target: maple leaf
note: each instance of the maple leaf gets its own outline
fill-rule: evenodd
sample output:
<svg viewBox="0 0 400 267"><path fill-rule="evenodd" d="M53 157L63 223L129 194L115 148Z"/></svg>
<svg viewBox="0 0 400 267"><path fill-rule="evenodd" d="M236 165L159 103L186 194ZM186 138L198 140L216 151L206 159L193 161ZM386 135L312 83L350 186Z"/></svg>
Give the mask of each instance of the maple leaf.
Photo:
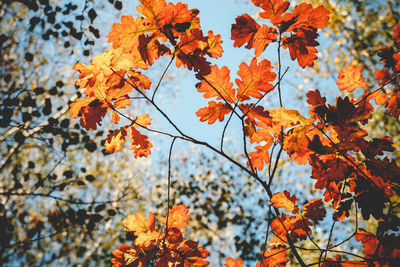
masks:
<svg viewBox="0 0 400 267"><path fill-rule="evenodd" d="M135 232L135 236L141 233L151 232L155 230L155 217L153 213L149 211L149 219L147 220L145 216L142 214L136 211L136 215L128 215L128 218L123 220L122 223L125 227L125 230L128 231Z"/></svg>
<svg viewBox="0 0 400 267"><path fill-rule="evenodd" d="M253 58L249 66L244 62L239 65L239 70L237 73L241 79L236 79L235 82L238 86L236 98L240 101L250 99L250 97L260 98L264 95L260 92L266 93L271 91L274 87L269 82L274 80L276 78L276 74L271 71L272 67L270 62L266 59L265 59L258 63L256 58Z"/></svg>
<svg viewBox="0 0 400 267"><path fill-rule="evenodd" d="M185 205L176 205L171 208L173 209L169 209L168 219L168 223L167 228L176 228L180 229L184 228L188 226L187 222L190 218L191 217L187 215L188 211L188 210ZM163 224L167 224L166 218L162 217L161 216L160 220Z"/></svg>
<svg viewBox="0 0 400 267"><path fill-rule="evenodd" d="M125 142L126 137L127 135L126 126L124 127L122 127L118 130L114 131L114 132L109 134L106 139L104 144L105 150L108 153L112 153L120 151L122 146Z"/></svg>
<svg viewBox="0 0 400 267"><path fill-rule="evenodd" d="M305 217L309 218L314 221L318 221L323 220L326 214L326 210L323 207L323 203L321 198L317 198L310 201L306 204L304 205L303 214Z"/></svg>
<svg viewBox="0 0 400 267"><path fill-rule="evenodd" d="M287 10L289 6L289 2L288 1L278 0L252 0L253 4L263 9L264 11L259 13L260 17L267 19L273 20L280 17Z"/></svg>
<svg viewBox="0 0 400 267"><path fill-rule="evenodd" d="M253 167L259 170L262 170L264 166L264 161L266 165L267 164L270 162L269 153L269 151L268 151L271 146L273 142L270 142L265 145L255 147L256 151L249 153L249 156Z"/></svg>
<svg viewBox="0 0 400 267"><path fill-rule="evenodd" d="M262 262L258 262L256 266L257 267L274 267L276 266L281 267L286 266L286 263L290 260L286 257L287 247L283 245L272 245L270 249L271 250L265 250L263 255L265 258Z"/></svg>
<svg viewBox="0 0 400 267"><path fill-rule="evenodd" d="M130 129L131 149L134 150L134 156L135 158L140 157L146 157L151 154L151 150L150 150L153 145L148 141L148 137L144 135L142 135L139 131L135 129L135 126L131 126Z"/></svg>
<svg viewBox="0 0 400 267"><path fill-rule="evenodd" d="M245 47L249 49L253 47L253 41L254 37L257 32L259 27L258 23L247 14L243 14L245 15L240 16L235 19L236 20L236 24L232 24L231 33L231 39L234 40L234 47L240 47L246 43L248 44Z"/></svg>
<svg viewBox="0 0 400 267"><path fill-rule="evenodd" d="M360 66L348 65L350 66L345 67L339 72L338 79L336 83L339 87L340 90L344 90L348 92L353 92L355 89L360 88L365 89L363 90L368 90L368 86L365 82L365 78L362 76L361 71L362 71Z"/></svg>
<svg viewBox="0 0 400 267"><path fill-rule="evenodd" d="M230 80L230 71L225 65L220 69L216 64L211 67L211 73L205 76L201 82L196 84L198 92L204 93L203 97L208 98L216 97L217 100L222 100L221 96L230 103L235 103L235 91L233 88L232 90L233 84Z"/></svg>
<svg viewBox="0 0 400 267"><path fill-rule="evenodd" d="M237 260L232 259L234 258L229 257L227 258L225 258L225 262L224 266L229 267L243 267L243 262L241 258L239 257L238 256Z"/></svg>
<svg viewBox="0 0 400 267"><path fill-rule="evenodd" d="M225 115L230 113L232 109L227 103L218 102L218 103L212 101L208 102L208 107L200 108L196 113L197 116L200 117L200 121L208 121L208 124L213 124L218 118L221 123L224 119Z"/></svg>
<svg viewBox="0 0 400 267"><path fill-rule="evenodd" d="M259 57L266 48L271 42L275 42L277 39L278 34L276 29L263 24L260 28L258 28L257 32L254 37L253 44L254 49L255 47L255 57Z"/></svg>
<svg viewBox="0 0 400 267"><path fill-rule="evenodd" d="M286 213L287 212L292 212L296 214L299 214L299 209L297 205L295 204L297 200L297 196L295 194L291 197L289 192L286 189L284 192L280 192L273 195L270 200L272 204L273 204L275 208L285 208Z"/></svg>

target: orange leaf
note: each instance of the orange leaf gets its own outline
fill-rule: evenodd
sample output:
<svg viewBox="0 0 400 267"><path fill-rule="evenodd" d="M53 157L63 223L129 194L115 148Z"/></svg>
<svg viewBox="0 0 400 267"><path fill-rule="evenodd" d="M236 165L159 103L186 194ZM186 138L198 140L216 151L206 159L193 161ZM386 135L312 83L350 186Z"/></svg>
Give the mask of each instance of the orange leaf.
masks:
<svg viewBox="0 0 400 267"><path fill-rule="evenodd" d="M269 82L275 80L276 74L271 71L272 67L270 62L265 59L257 64L257 59L253 58L249 66L244 62L240 64L239 68L238 75L241 79L236 79L235 81L238 86L237 95L237 99L241 101L250 99L250 97L261 98L263 94L268 92L272 90L273 86Z"/></svg>
<svg viewBox="0 0 400 267"><path fill-rule="evenodd" d="M235 103L235 91L233 88L232 90L233 84L230 80L230 70L224 65L220 70L217 65L211 66L211 73L203 77L206 78L196 85L198 92L204 93L204 98L209 98L216 97L217 100L222 100L221 96L227 101L231 103Z"/></svg>
<svg viewBox="0 0 400 267"><path fill-rule="evenodd" d="M155 217L153 213L149 211L149 219L147 220L145 216L142 214L136 211L136 215L128 215L128 218L123 220L122 223L125 227L125 230L128 231L135 232L135 236L139 233L144 233L150 231L154 231L155 229Z"/></svg>
<svg viewBox="0 0 400 267"><path fill-rule="evenodd" d="M292 212L298 214L299 214L299 209L297 205L295 204L297 200L297 199L296 195L290 196L290 194L286 189L284 192L280 192L273 195L270 200L272 204L273 204L275 208L285 208L286 213L287 212Z"/></svg>
<svg viewBox="0 0 400 267"><path fill-rule="evenodd" d="M286 263L290 260L286 257L286 253L287 249L284 245L272 245L270 250L265 250L264 255L265 258L261 264L256 266L263 267L274 267L276 266L281 267L286 265Z"/></svg>
<svg viewBox="0 0 400 267"><path fill-rule="evenodd" d="M105 148L105 151L108 153L112 153L117 152L121 150L121 146L125 143L125 140L127 135L126 126L125 127L121 127L120 129L115 131L107 136L107 137L104 144Z"/></svg>
<svg viewBox="0 0 400 267"><path fill-rule="evenodd" d="M310 201L306 204L304 206L303 212L304 216L309 218L314 221L324 220L322 219L326 216L326 211L324 207L323 206L323 202L321 198L317 198Z"/></svg>
<svg viewBox="0 0 400 267"><path fill-rule="evenodd" d="M233 258L229 257L227 258L225 258L225 262L224 266L229 267L243 267L243 262L241 258L239 256L236 261Z"/></svg>
<svg viewBox="0 0 400 267"><path fill-rule="evenodd" d="M262 27L258 28L257 32L254 37L254 41L253 46L255 49L255 56L258 58L270 43L276 41L277 39L278 34L276 29L263 24Z"/></svg>
<svg viewBox="0 0 400 267"><path fill-rule="evenodd" d="M188 226L187 222L190 218L191 217L187 215L188 211L188 210L185 205L177 205L172 207L172 209L169 209L168 220L168 228L176 228L180 229L184 228ZM161 216L160 221L164 224L166 224L166 218L162 217Z"/></svg>
<svg viewBox="0 0 400 267"><path fill-rule="evenodd" d="M262 18L267 19L273 20L274 18L279 17L287 10L289 6L289 2L288 1L278 0L252 0L253 4L265 10L259 14Z"/></svg>
<svg viewBox="0 0 400 267"><path fill-rule="evenodd" d="M247 43L246 48L250 49L251 48L253 47L253 41L255 34L256 34L259 27L258 23L247 14L243 14L245 15L239 16L235 19L237 24L233 24L231 30L231 39L234 40L234 47L240 47L246 43Z"/></svg>
<svg viewBox="0 0 400 267"><path fill-rule="evenodd" d="M113 48L121 47L124 52L130 52L135 48L139 46L139 36L143 35L147 31L153 31L154 29L148 25L144 24L144 19L139 17L135 21L132 16L123 15L121 18L121 23L114 23L110 32L106 37L108 38L108 43L113 43Z"/></svg>
<svg viewBox="0 0 400 267"><path fill-rule="evenodd" d="M271 146L273 142L270 142L265 145L261 146L256 146L255 148L257 151L249 153L249 158L250 156L251 162L253 167L259 170L262 170L264 166L264 161L266 165L267 164L270 162L269 153L269 151L268 151Z"/></svg>
<svg viewBox="0 0 400 267"><path fill-rule="evenodd" d="M339 87L340 90L345 90L348 92L353 92L355 89L360 88L365 89L363 90L368 90L368 86L365 82L365 78L362 76L361 71L361 67L359 66L350 65L347 67L345 67L339 72L338 79L336 83Z"/></svg>
<svg viewBox="0 0 400 267"><path fill-rule="evenodd" d="M221 57L222 55L223 49L221 45L223 41L219 39L221 39L221 35L217 34L216 36L212 31L208 31L208 40L207 38L208 46L207 53L210 57L215 58Z"/></svg>
<svg viewBox="0 0 400 267"><path fill-rule="evenodd" d="M141 115L137 117L134 121L135 122L134 126L139 126L146 127L151 124L152 119L150 118L149 114L148 114L145 113Z"/></svg>
<svg viewBox="0 0 400 267"><path fill-rule="evenodd" d="M224 119L225 115L230 113L231 112L231 108L228 104L220 102L217 103L213 101L209 101L211 102L208 102L208 107L200 108L196 113L197 116L200 117L200 121L208 121L208 124L213 124L218 118L221 123Z"/></svg>

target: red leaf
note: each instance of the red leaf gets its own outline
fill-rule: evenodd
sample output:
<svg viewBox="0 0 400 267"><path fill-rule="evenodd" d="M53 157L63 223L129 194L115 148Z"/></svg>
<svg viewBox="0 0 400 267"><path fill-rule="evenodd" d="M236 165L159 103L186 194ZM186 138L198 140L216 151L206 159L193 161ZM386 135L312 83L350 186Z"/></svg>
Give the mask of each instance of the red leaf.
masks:
<svg viewBox="0 0 400 267"><path fill-rule="evenodd" d="M318 221L323 219L324 218L326 214L326 210L323 207L323 202L321 198L317 198L310 201L306 204L304 206L303 212L304 216L309 218L314 221Z"/></svg>
<svg viewBox="0 0 400 267"><path fill-rule="evenodd" d="M246 48L250 49L251 48L253 47L253 41L255 34L256 34L259 27L258 23L247 14L243 14L245 15L240 16L235 19L237 24L233 24L231 30L231 39L234 40L234 47L240 47L246 43L247 43Z"/></svg>
<svg viewBox="0 0 400 267"><path fill-rule="evenodd" d="M144 135L143 135L137 130L136 130L135 126L131 126L130 129L131 149L134 150L134 156L135 158L140 157L146 157L151 154L151 150L150 150L153 145L148 141L148 137Z"/></svg>
<svg viewBox="0 0 400 267"><path fill-rule="evenodd" d="M299 31L296 35L292 35L289 37L284 36L282 39L283 48L288 48L289 50L291 59L293 60L297 59L299 65L303 68L307 66L311 67L315 64L313 61L317 58L316 53L319 51L314 47L319 44L314 40L317 36L316 31Z"/></svg>
<svg viewBox="0 0 400 267"><path fill-rule="evenodd" d="M224 119L225 115L230 113L231 112L231 108L228 104L220 102L217 103L213 101L209 101L211 102L208 102L208 107L206 107L199 109L196 113L197 116L200 117L200 121L208 121L208 124L212 124L218 119L221 123Z"/></svg>

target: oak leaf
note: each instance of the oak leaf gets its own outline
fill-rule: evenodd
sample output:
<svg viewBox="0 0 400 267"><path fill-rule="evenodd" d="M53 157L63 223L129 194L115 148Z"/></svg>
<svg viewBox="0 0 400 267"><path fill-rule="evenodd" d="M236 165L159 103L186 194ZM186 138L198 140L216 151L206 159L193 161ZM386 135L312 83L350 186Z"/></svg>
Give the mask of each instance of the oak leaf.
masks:
<svg viewBox="0 0 400 267"><path fill-rule="evenodd" d="M208 124L212 124L218 119L221 123L224 119L225 115L230 113L232 109L227 103L218 102L218 103L212 101L208 102L208 106L203 108L200 108L196 113L197 116L200 117L200 121L208 121Z"/></svg>
<svg viewBox="0 0 400 267"><path fill-rule="evenodd" d="M282 16L283 13L287 10L289 6L289 2L288 1L278 0L252 0L253 4L263 9L264 11L259 13L260 17L267 19L273 20Z"/></svg>
<svg viewBox="0 0 400 267"><path fill-rule="evenodd" d="M257 32L259 27L260 27L256 21L247 14L243 14L245 15L239 16L235 19L236 23L232 25L231 32L231 39L234 40L234 47L240 47L246 43L248 44L245 47L249 49L253 47L253 41L254 37Z"/></svg>
<svg viewBox="0 0 400 267"><path fill-rule="evenodd" d="M243 262L241 258L239 257L238 256L237 260L232 259L234 258L229 257L227 258L225 258L225 262L224 266L229 267L243 267Z"/></svg>
<svg viewBox="0 0 400 267"><path fill-rule="evenodd" d="M344 90L348 92L353 92L355 89L360 88L367 90L369 88L365 81L365 78L362 76L361 71L362 71L360 66L348 65L350 66L345 67L339 72L338 79L336 83L339 87L340 90Z"/></svg>
<svg viewBox="0 0 400 267"><path fill-rule="evenodd" d="M172 207L172 209L169 209L168 219L168 223L167 228L176 228L180 229L184 228L188 226L187 222L190 218L191 217L187 215L188 211L188 210L185 205L177 205ZM167 218L161 217L160 220L164 225L167 224Z"/></svg>
<svg viewBox="0 0 400 267"><path fill-rule="evenodd" d="M326 215L326 211L323 206L323 202L321 198L317 198L310 201L306 204L304 205L303 214L305 217L309 218L314 221L318 221L322 220L325 216Z"/></svg>
<svg viewBox="0 0 400 267"><path fill-rule="evenodd" d="M299 214L299 207L296 205L297 197L296 195L290 196L290 194L286 189L284 192L280 192L273 195L270 200L271 202L275 208L285 208L286 213L287 212L291 212L297 214Z"/></svg>
<svg viewBox="0 0 400 267"><path fill-rule="evenodd" d="M257 267L274 267L276 266L281 267L286 266L286 264L289 260L286 256L287 249L288 248L283 245L272 245L270 249L271 250L265 250L263 256L264 256L264 260L262 262L258 262L256 266Z"/></svg>
<svg viewBox="0 0 400 267"><path fill-rule="evenodd" d="M258 63L256 58L253 58L249 66L244 62L239 65L239 70L237 73L240 78L235 80L238 87L237 92L237 96L236 98L240 101L247 100L251 97L257 98L261 98L263 94L270 92L274 87L269 82L273 81L276 77L275 73L271 71L272 67L270 62L266 58Z"/></svg>
<svg viewBox="0 0 400 267"><path fill-rule="evenodd" d="M198 92L204 93L203 97L208 98L216 97L217 100L221 100L223 96L223 98L230 103L235 103L235 91L233 88L232 90L233 84L230 80L230 71L225 65L220 69L217 65L211 66L211 73L205 76L201 82L196 84Z"/></svg>
<svg viewBox="0 0 400 267"><path fill-rule="evenodd" d="M105 150L108 153L112 153L120 151L122 146L125 142L126 136L127 136L127 132L126 127L121 127L120 129L113 132L108 135L106 139L104 144Z"/></svg>
<svg viewBox="0 0 400 267"><path fill-rule="evenodd" d="M153 145L148 141L148 137L146 135L142 135L135 127L136 126L131 126L130 129L131 149L134 150L134 156L135 158L140 157L146 157L151 154L151 150L150 150Z"/></svg>
<svg viewBox="0 0 400 267"><path fill-rule="evenodd" d="M260 28L258 28L257 32L254 37L253 43L253 47L256 48L254 52L256 57L259 57L266 48L271 42L275 42L277 39L278 34L276 29L263 24Z"/></svg>

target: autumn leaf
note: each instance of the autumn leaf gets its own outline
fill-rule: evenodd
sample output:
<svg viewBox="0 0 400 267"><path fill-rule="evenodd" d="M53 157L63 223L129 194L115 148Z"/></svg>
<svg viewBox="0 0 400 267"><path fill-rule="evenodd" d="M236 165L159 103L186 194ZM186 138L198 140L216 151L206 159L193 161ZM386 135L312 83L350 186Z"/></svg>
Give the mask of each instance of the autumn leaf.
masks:
<svg viewBox="0 0 400 267"><path fill-rule="evenodd" d="M253 4L263 9L264 11L259 13L260 17L267 19L273 20L281 16L287 10L289 6L289 2L288 1L278 0L252 0Z"/></svg>
<svg viewBox="0 0 400 267"><path fill-rule="evenodd" d="M235 103L235 91L233 88L232 90L233 84L230 80L230 71L225 65L221 69L216 65L211 66L211 73L205 76L201 82L196 84L198 92L204 93L204 98L209 98L216 97L217 100L221 100L223 96L223 98L230 103Z"/></svg>
<svg viewBox="0 0 400 267"><path fill-rule="evenodd" d="M149 211L149 219L147 220L145 216L142 214L136 211L136 215L128 215L128 218L123 220L122 223L125 227L125 230L128 231L135 232L135 235L142 233L150 232L155 230L155 217L153 213Z"/></svg>
<svg viewBox="0 0 400 267"><path fill-rule="evenodd" d="M187 222L190 218L191 217L187 215L188 211L188 210L185 205L177 205L170 209L169 208L168 220L168 224L167 228L176 228L180 229L184 228L188 226ZM167 219L161 216L160 220L163 224L167 224Z"/></svg>
<svg viewBox="0 0 400 267"><path fill-rule="evenodd" d="M216 36L212 31L208 31L207 41L208 45L207 53L210 57L215 58L221 57L222 55L223 49L221 45L223 41L221 39L221 35L217 34Z"/></svg>
<svg viewBox="0 0 400 267"><path fill-rule="evenodd" d="M271 42L275 42L277 39L278 34L276 29L263 24L260 28L258 28L257 32L254 37L253 44L254 49L255 47L255 57L259 57L266 48Z"/></svg>
<svg viewBox="0 0 400 267"><path fill-rule="evenodd" d="M131 149L134 150L134 156L135 158L140 157L146 157L151 154L151 150L150 150L153 145L148 141L148 137L144 135L142 135L139 131L135 129L135 126L131 126L130 129Z"/></svg>
<svg viewBox="0 0 400 267"><path fill-rule="evenodd" d="M365 82L365 78L362 76L361 71L361 67L359 66L350 65L346 67L345 67L339 72L338 79L336 83L338 86L339 84L339 89L343 91L344 90L348 92L353 92L355 89L360 88L365 89L363 90L368 90L368 86Z"/></svg>
<svg viewBox="0 0 400 267"><path fill-rule="evenodd" d="M312 67L314 64L314 60L317 59L316 53L319 51L314 47L319 44L314 40L317 36L316 31L300 31L295 34L289 37L285 36L282 39L282 45L284 49L288 48L289 50L290 56L292 60L297 59L299 65L303 68L307 67Z"/></svg>
<svg viewBox="0 0 400 267"><path fill-rule="evenodd" d="M308 218L309 218L314 221L318 221L322 220L325 216L326 215L326 211L323 206L323 202L321 198L317 198L310 201L306 204L304 206L303 211L303 215Z"/></svg>
<svg viewBox="0 0 400 267"><path fill-rule="evenodd" d="M249 49L253 47L253 41L254 37L257 32L259 27L258 23L247 14L243 14L245 15L239 16L235 19L237 23L233 24L232 23L231 34L231 39L234 40L234 47L240 47L246 43L248 44L245 47Z"/></svg>
<svg viewBox="0 0 400 267"><path fill-rule="evenodd" d="M284 192L280 192L273 195L270 200L272 204L273 204L275 208L285 208L286 213L287 212L291 212L297 214L299 214L299 207L295 204L297 200L297 196L296 195L290 196L290 194L286 189Z"/></svg>
<svg viewBox="0 0 400 267"><path fill-rule="evenodd" d="M264 256L264 260L262 262L258 262L256 266L257 267L274 267L276 266L281 267L286 266L286 263L290 260L286 257L287 247L283 245L272 245L270 249L269 250L265 250L263 256Z"/></svg>
<svg viewBox="0 0 400 267"><path fill-rule="evenodd" d="M239 257L238 256L237 260L232 259L234 258L229 257L227 258L225 258L225 262L224 266L229 267L243 267L243 262L241 258Z"/></svg>
<svg viewBox="0 0 400 267"><path fill-rule="evenodd" d="M149 115L145 113L141 115L135 118L137 119L134 120L134 125L132 126L137 126L146 127L150 125L152 120Z"/></svg>
<svg viewBox="0 0 400 267"><path fill-rule="evenodd" d="M264 145L255 147L256 151L249 153L249 158L250 156L251 162L253 167L259 170L262 170L264 167L264 163L267 164L270 162L269 151L268 151L272 144L272 142L271 142Z"/></svg>
<svg viewBox="0 0 400 267"><path fill-rule="evenodd" d="M120 129L113 132L108 135L106 139L104 144L105 150L108 153L112 153L120 151L122 146L125 142L125 141L127 134L126 127L121 127Z"/></svg>
<svg viewBox="0 0 400 267"><path fill-rule="evenodd" d="M213 101L209 101L211 102L208 102L208 106L203 108L200 108L196 113L197 116L200 117L200 121L208 121L208 124L212 124L218 119L221 123L224 119L225 115L230 113L232 109L228 104L220 102L217 103Z"/></svg>
<svg viewBox="0 0 400 267"><path fill-rule="evenodd" d="M241 101L250 99L250 97L259 98L263 97L263 93L267 93L273 89L273 85L269 83L276 78L276 74L271 71L272 67L270 62L265 59L257 63L257 59L253 58L249 66L244 62L239 65L239 70L237 73L240 79L234 80L238 87L237 92L237 99Z"/></svg>
<svg viewBox="0 0 400 267"><path fill-rule="evenodd" d="M138 18L135 20L132 16L122 15L121 18L121 23L114 23L110 32L106 37L108 39L108 43L113 43L113 48L121 47L124 52L131 52L133 49L138 47L139 43L139 36L143 35L147 31L154 31L154 29L145 24L143 18Z"/></svg>

